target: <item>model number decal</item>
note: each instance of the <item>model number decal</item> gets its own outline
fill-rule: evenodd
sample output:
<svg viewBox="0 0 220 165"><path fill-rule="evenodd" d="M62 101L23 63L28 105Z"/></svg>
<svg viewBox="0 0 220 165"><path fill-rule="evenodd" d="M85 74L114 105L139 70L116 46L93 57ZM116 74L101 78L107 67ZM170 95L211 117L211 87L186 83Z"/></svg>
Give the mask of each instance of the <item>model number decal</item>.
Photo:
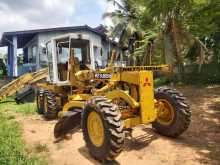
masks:
<svg viewBox="0 0 220 165"><path fill-rule="evenodd" d="M113 76L109 73L96 73L95 76L95 78L100 79L109 79Z"/></svg>

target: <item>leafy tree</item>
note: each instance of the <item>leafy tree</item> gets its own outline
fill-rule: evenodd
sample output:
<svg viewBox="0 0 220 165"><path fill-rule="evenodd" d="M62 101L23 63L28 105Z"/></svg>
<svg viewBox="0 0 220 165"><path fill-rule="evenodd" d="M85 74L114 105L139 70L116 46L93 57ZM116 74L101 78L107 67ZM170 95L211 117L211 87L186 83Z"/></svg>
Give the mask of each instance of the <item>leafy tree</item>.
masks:
<svg viewBox="0 0 220 165"><path fill-rule="evenodd" d="M216 52L219 45L219 33L218 31L220 22L219 13L220 9L219 0L147 0L123 0L119 1L113 0L107 0L113 3L119 8L114 12L105 14L105 16L109 16L114 20L115 26L113 29L114 34L117 30L120 39L118 43L124 43L122 45L126 45L125 43L129 43L129 39L134 31L140 31L146 34L144 39L134 54L136 56L140 56L141 53L146 55L142 57L150 56L147 58L152 60L151 53L148 53L152 45L159 47L162 49L162 59L166 58L166 62L177 65L180 73L184 73L184 61L187 53L192 48L197 49L196 53L198 54L194 60L200 64L205 63L210 54L207 48L208 46L210 49L210 45L206 44L205 40L209 39L214 41L214 45ZM149 43L149 37L153 35L153 45ZM156 50L153 54L158 54ZM157 37L154 37L156 33ZM149 65L149 60L147 60Z"/></svg>
<svg viewBox="0 0 220 165"><path fill-rule="evenodd" d="M132 5L133 4L126 0L121 0L120 2L113 0L107 0L115 5L117 9L113 12L108 12L104 13L103 18L109 17L113 19L112 20L115 26L114 27L110 27L111 34L110 35L113 39L114 40L118 40L121 47L128 47L129 38L133 33L133 32L137 31L138 27L139 24L135 21L139 20L137 19L137 15L135 10L132 6Z"/></svg>

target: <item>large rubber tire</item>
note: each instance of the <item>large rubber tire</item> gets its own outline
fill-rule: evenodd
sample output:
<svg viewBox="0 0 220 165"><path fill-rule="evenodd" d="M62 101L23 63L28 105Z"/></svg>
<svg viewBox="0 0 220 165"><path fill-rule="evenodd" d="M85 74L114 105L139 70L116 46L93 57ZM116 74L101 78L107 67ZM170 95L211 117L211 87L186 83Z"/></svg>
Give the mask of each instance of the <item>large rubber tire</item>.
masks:
<svg viewBox="0 0 220 165"><path fill-rule="evenodd" d="M121 152L123 148L124 142L123 122L121 120L121 114L119 111L117 106L113 104L104 97L100 96L97 96L86 102L85 107L82 114L82 128L84 139L91 155L96 159L103 162L110 161L114 160ZM88 117L91 112L97 112L100 117L103 124L104 130L104 140L103 144L99 147L93 144L92 140L90 138L88 131L87 124L88 120L87 122Z"/></svg>
<svg viewBox="0 0 220 165"><path fill-rule="evenodd" d="M37 89L36 97L37 107L37 111L39 114L43 114L44 112L44 90L43 89L39 89L38 91Z"/></svg>
<svg viewBox="0 0 220 165"><path fill-rule="evenodd" d="M166 125L159 123L156 119L156 122L152 123L153 128L159 133L165 136L172 137L177 137L183 133L185 131L186 131L190 124L191 118L191 112L189 108L189 106L186 102L186 100L181 93L177 92L175 89L171 89L167 87L159 87L159 88L155 90L155 97L157 100L161 100L162 99L168 101L172 106L174 110L174 117L171 124L167 125Z"/></svg>
<svg viewBox="0 0 220 165"><path fill-rule="evenodd" d="M45 91L44 94L44 117L49 120L52 120L57 118L58 116L58 110L59 112L58 107L56 102L56 98L55 94L51 93L53 92Z"/></svg>

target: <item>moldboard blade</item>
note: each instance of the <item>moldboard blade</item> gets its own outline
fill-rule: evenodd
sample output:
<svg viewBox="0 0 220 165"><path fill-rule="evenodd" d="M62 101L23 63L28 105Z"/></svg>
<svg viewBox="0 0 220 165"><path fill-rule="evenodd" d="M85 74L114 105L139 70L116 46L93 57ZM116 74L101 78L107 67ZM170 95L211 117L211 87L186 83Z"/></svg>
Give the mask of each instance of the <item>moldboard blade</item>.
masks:
<svg viewBox="0 0 220 165"><path fill-rule="evenodd" d="M73 111L74 112L66 112L62 118L60 119L59 120L56 124L54 128L54 137L56 138L60 138L64 136L69 133L72 133L74 129L78 128L80 127L81 117L81 112L77 112Z"/></svg>

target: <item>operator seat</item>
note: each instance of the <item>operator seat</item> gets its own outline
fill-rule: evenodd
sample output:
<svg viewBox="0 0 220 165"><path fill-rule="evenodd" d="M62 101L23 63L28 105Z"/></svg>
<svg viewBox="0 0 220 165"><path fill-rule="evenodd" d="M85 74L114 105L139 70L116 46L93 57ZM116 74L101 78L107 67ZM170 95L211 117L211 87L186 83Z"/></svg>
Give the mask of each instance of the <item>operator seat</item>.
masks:
<svg viewBox="0 0 220 165"><path fill-rule="evenodd" d="M83 85L78 79L76 76L76 72L77 74L80 70L80 63L78 58L76 57L72 57L68 60L71 60L69 61L70 65L69 76L69 80L72 85L76 87L83 87Z"/></svg>
<svg viewBox="0 0 220 165"><path fill-rule="evenodd" d="M78 58L79 57L74 57L74 67L73 65L75 72L75 73L79 71L80 71L80 62Z"/></svg>

